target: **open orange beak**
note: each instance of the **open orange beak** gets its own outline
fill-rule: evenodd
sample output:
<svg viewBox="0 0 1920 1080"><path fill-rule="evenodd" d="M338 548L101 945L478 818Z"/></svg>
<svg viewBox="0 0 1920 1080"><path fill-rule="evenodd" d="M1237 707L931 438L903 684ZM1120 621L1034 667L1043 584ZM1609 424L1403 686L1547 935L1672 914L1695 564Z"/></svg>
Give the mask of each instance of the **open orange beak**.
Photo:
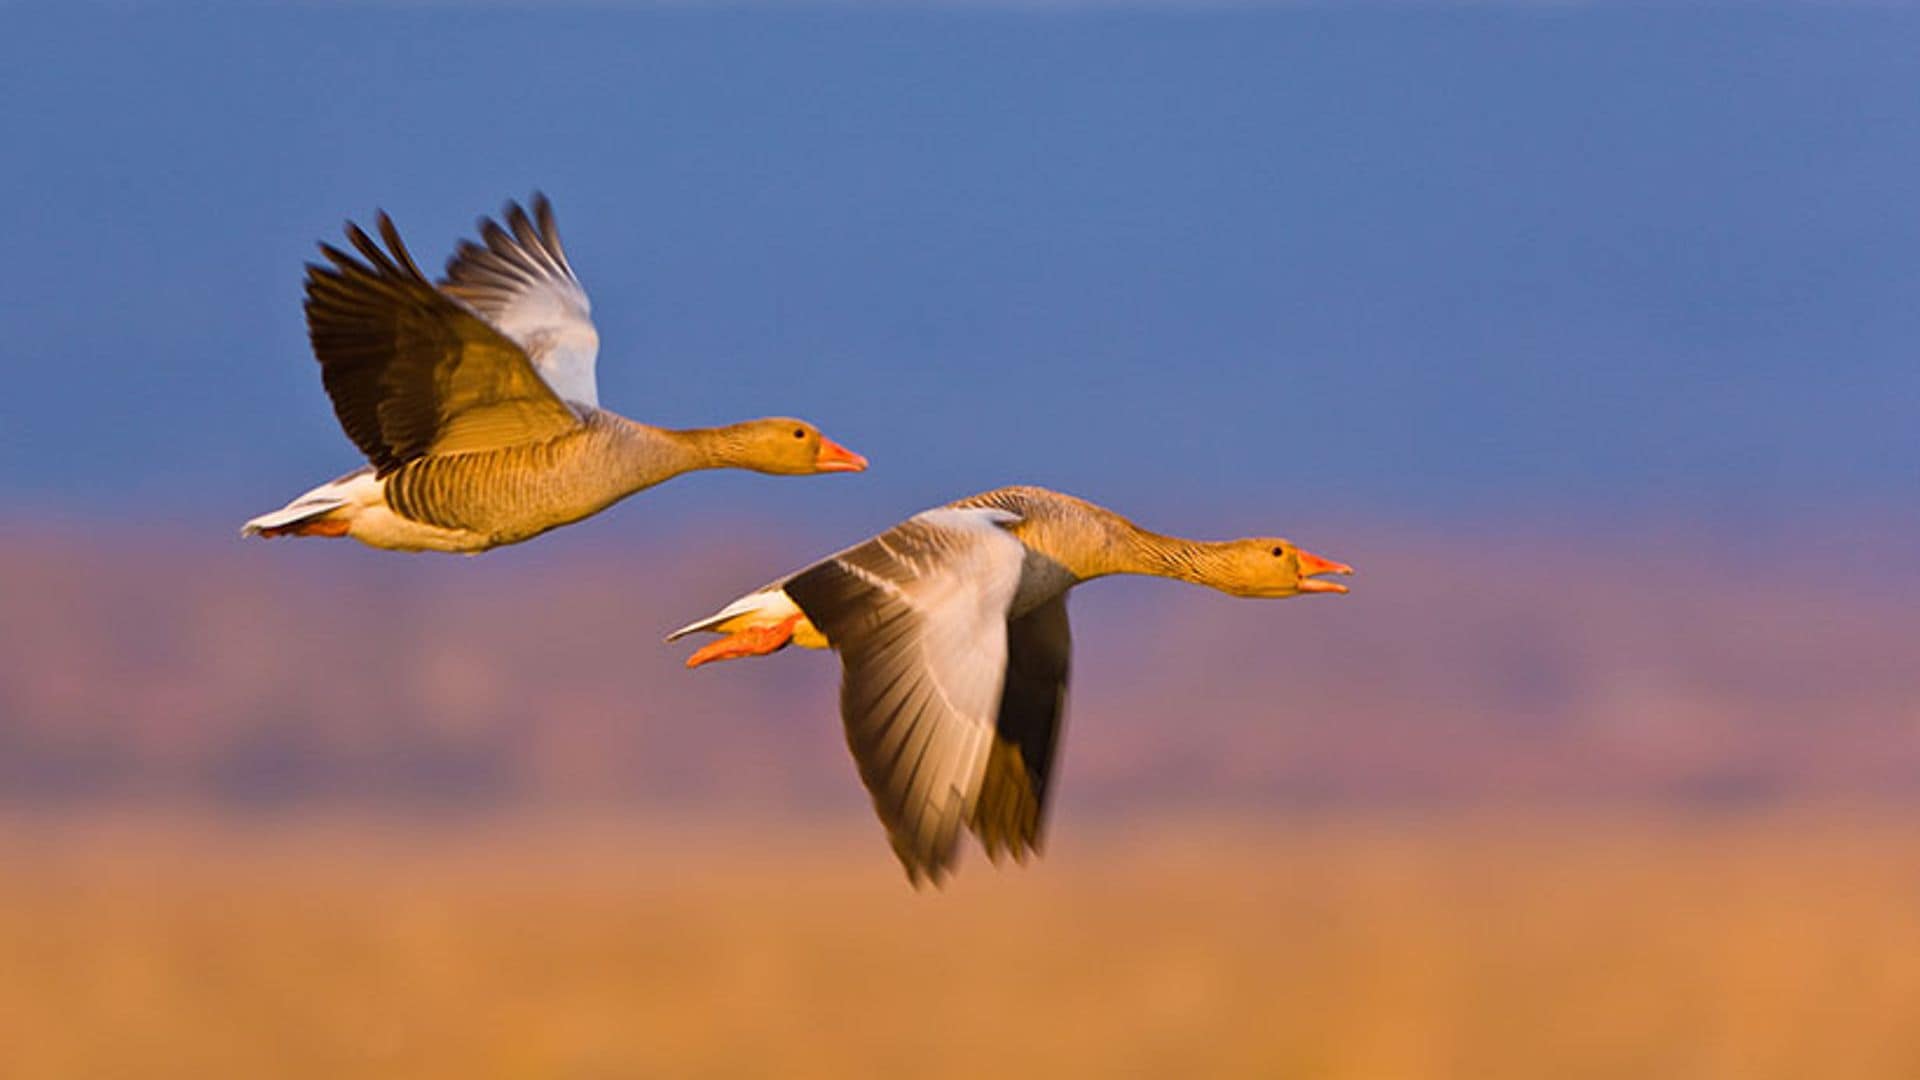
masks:
<svg viewBox="0 0 1920 1080"><path fill-rule="evenodd" d="M868 459L823 436L822 435L815 463L816 472L855 472L864 471L868 466Z"/></svg>
<svg viewBox="0 0 1920 1080"><path fill-rule="evenodd" d="M1303 593L1345 593L1349 591L1346 585L1330 581L1315 580L1316 576L1328 574L1350 575L1354 572L1351 566L1314 555L1300 549L1297 553L1300 576L1299 591Z"/></svg>

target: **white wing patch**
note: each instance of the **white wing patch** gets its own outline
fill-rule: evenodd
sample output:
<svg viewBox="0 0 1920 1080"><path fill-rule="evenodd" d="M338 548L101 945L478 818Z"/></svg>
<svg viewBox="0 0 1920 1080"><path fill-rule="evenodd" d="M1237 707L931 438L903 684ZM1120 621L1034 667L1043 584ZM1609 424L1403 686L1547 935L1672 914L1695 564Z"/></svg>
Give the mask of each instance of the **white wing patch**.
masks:
<svg viewBox="0 0 1920 1080"><path fill-rule="evenodd" d="M564 254L550 205L544 196L535 195L531 216L516 203L509 203L503 214L506 226L484 218L479 226L483 245L464 240L448 263L441 289L466 303L500 332L527 352L536 370L562 400L597 408L596 370L599 339L590 315L590 302Z"/></svg>

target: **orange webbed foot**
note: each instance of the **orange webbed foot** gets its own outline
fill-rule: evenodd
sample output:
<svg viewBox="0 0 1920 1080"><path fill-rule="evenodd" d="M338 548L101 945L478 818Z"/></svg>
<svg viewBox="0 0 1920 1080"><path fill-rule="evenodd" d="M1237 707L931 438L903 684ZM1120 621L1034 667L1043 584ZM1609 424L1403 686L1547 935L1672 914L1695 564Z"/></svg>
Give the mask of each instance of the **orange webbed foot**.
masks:
<svg viewBox="0 0 1920 1080"><path fill-rule="evenodd" d="M690 670L709 662L737 659L774 653L790 642L796 626L803 616L795 614L771 626L749 628L733 633L701 648L687 658L685 665Z"/></svg>
<svg viewBox="0 0 1920 1080"><path fill-rule="evenodd" d="M348 535L352 523L344 518L339 519L321 518L302 521L286 525L261 529L258 534L265 538L274 538L286 536L314 536L336 538Z"/></svg>

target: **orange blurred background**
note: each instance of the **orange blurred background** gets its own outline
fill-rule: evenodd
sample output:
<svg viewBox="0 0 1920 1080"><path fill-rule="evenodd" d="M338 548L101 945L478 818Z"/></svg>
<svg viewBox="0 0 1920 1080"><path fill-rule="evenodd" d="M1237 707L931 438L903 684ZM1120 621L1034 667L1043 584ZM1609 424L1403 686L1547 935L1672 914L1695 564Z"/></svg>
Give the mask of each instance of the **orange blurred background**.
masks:
<svg viewBox="0 0 1920 1080"><path fill-rule="evenodd" d="M0 833L0 1044L25 1075L583 1076L1112 1073L1341 1076L1902 1076L1920 1068L1920 848L1908 829L1920 766L1911 664L1916 590L1779 574L1791 551L1740 555L1680 532L1626 538L1480 537L1329 521L1314 541L1360 568L1351 596L1258 604L1157 582L1102 582L1075 595L1078 666L1047 858L1022 868L969 857L946 891L914 893L892 860L839 742L830 657L803 652L688 673L658 635L796 558L774 530L745 523L618 550L591 535L469 560L395 557L310 544L208 546L162 532L135 546L88 529L11 528L0 539L0 588L11 602L1 675Z"/></svg>

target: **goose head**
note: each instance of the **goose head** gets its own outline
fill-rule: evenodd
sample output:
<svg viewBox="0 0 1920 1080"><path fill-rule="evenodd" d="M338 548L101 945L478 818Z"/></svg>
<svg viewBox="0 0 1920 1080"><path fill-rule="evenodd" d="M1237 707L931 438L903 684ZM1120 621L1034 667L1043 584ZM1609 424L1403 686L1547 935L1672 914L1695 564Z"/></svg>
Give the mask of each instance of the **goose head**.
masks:
<svg viewBox="0 0 1920 1080"><path fill-rule="evenodd" d="M868 465L867 459L825 436L811 423L793 418L771 417L739 424L729 431L731 456L748 469L778 475L798 475L864 471Z"/></svg>
<svg viewBox="0 0 1920 1080"><path fill-rule="evenodd" d="M1322 579L1324 575L1352 575L1351 566L1314 555L1280 537L1256 537L1225 542L1216 546L1204 565L1205 583L1232 595L1251 598L1281 598L1310 593L1347 593L1347 585Z"/></svg>

